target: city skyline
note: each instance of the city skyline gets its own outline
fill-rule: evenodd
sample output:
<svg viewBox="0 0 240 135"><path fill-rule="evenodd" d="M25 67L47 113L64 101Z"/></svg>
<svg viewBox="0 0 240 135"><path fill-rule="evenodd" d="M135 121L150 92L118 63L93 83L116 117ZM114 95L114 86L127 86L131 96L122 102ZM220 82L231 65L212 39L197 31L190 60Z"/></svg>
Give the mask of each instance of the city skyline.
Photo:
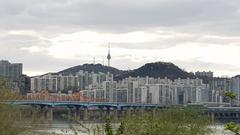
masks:
<svg viewBox="0 0 240 135"><path fill-rule="evenodd" d="M128 1L124 0L115 2L109 0L95 1L84 0L82 1L72 0L56 1L31 1L25 0L18 2L12 0L8 1L0 0L1 18L5 18L0 22L0 59L23 63L24 73L30 76L59 71L66 68L87 63L93 63L93 57L96 57L96 63L102 63L103 57L107 63L106 59L108 42L111 42L111 66L124 70L138 68L146 63L160 61L171 62L190 72L201 71L213 71L216 76L220 76L224 75L233 76L239 74L240 68L240 63L237 61L240 56L239 18L240 12L240 2L236 1L231 1L217 0L209 1L205 0L201 1L186 0L179 2L176 0L138 0Z"/></svg>

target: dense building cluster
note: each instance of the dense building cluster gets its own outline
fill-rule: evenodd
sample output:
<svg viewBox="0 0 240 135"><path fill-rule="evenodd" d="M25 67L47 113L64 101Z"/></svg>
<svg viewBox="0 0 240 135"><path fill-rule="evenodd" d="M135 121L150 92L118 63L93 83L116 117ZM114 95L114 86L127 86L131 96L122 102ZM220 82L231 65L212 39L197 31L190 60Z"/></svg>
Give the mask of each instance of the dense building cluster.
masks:
<svg viewBox="0 0 240 135"><path fill-rule="evenodd" d="M181 79L171 80L167 78L158 78L156 79L148 77L143 78L139 77L131 77L118 81L114 81L112 74L97 73L80 71L75 75L69 75L47 74L42 76L38 76L31 79L31 90L36 91L47 90L53 92L59 92L76 91L80 91L84 96L92 98L102 99L106 99L110 102L116 102L139 103L166 104L166 105L173 104L181 104L201 102L206 102L208 99L208 94L209 86L203 83L201 79Z"/></svg>
<svg viewBox="0 0 240 135"><path fill-rule="evenodd" d="M203 79L189 79L191 78L183 79L179 78L174 80L172 80L166 77L164 78L140 77L129 77L118 81L114 81L113 74L107 73L98 73L90 72L80 71L75 75L47 74L42 76L38 76L31 78L31 91L39 91L46 90L52 92L61 92L66 93L70 91L73 92L80 92L84 96L91 98L101 99L105 99L111 102L141 103L146 103L168 105L172 105L192 103L205 103L209 102L216 103L222 103L226 101L224 94L228 91L232 91L236 93L238 101L240 101L240 77L237 76L232 78L216 78L212 77L213 73L211 72L207 73L207 72L202 73L198 72L198 76L201 77L207 76L208 82L204 84Z"/></svg>
<svg viewBox="0 0 240 135"><path fill-rule="evenodd" d="M46 90L52 92L57 92L61 91L62 92L75 91L79 91L83 90L88 89L88 87L94 86L102 83L105 81L112 81L113 79L113 75L109 73L109 74L89 72L80 71L75 75L66 75L50 73L45 75L33 77L31 80L31 91L39 91Z"/></svg>
<svg viewBox="0 0 240 135"><path fill-rule="evenodd" d="M86 97L98 99L105 99L110 102L139 103L146 103L168 105L172 105L192 103L220 103L227 102L225 95L226 92L231 91L237 94L236 103L240 102L240 76L236 76L231 78L225 77L213 77L213 72L196 72L194 76L198 77L194 79L187 78L187 79L178 78L173 80L166 77L165 78L139 77L128 77L124 79L116 81L113 74L109 73L104 73L98 72L98 73L83 71L81 70L77 73L73 75L60 74L56 73L49 73L44 75L32 77L31 79L27 76L22 74L22 63L12 63L2 60L0 63L0 75L8 79L13 90L25 94L28 92L48 91L52 93L60 93L79 92Z"/></svg>
<svg viewBox="0 0 240 135"><path fill-rule="evenodd" d="M202 72L198 71L194 73L196 74L195 75L198 77L206 77L213 78L214 74L213 76L213 72L209 71L208 72L204 71Z"/></svg>
<svg viewBox="0 0 240 135"><path fill-rule="evenodd" d="M147 77L143 78L138 77L134 78L130 77L117 82L115 81L107 81L100 85L96 88L89 89L81 92L85 95L94 98L103 98L107 99L111 102L116 102L139 103L148 103L155 104L170 105L179 104L194 103L207 101L208 85L202 83L202 79L181 79L171 80L167 78L160 78L156 79Z"/></svg>

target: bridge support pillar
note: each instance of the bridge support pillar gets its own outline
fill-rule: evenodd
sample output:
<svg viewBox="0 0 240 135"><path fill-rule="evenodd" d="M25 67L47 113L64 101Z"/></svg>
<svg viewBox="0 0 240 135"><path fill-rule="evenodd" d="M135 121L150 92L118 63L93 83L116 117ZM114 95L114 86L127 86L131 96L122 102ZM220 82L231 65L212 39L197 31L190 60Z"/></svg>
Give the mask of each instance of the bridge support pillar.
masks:
<svg viewBox="0 0 240 135"><path fill-rule="evenodd" d="M152 117L154 118L156 115L156 108L153 108L152 111Z"/></svg>
<svg viewBox="0 0 240 135"><path fill-rule="evenodd" d="M119 107L118 115L119 117L123 117L125 114L125 112L123 108L121 107Z"/></svg>
<svg viewBox="0 0 240 135"><path fill-rule="evenodd" d="M127 108L127 116L130 116L132 112L132 108Z"/></svg>
<svg viewBox="0 0 240 135"><path fill-rule="evenodd" d="M53 119L53 109L50 107L47 108L46 117L48 121L52 121Z"/></svg>
<svg viewBox="0 0 240 135"><path fill-rule="evenodd" d="M145 112L145 107L141 107L139 108L140 110L140 115L142 115L143 116Z"/></svg>
<svg viewBox="0 0 240 135"><path fill-rule="evenodd" d="M67 119L70 120L71 120L71 108L68 108L68 112Z"/></svg>
<svg viewBox="0 0 240 135"><path fill-rule="evenodd" d="M212 112L211 115L211 121L214 122L215 116L214 112Z"/></svg>
<svg viewBox="0 0 240 135"><path fill-rule="evenodd" d="M100 110L99 115L100 113L100 119L103 120L105 119L106 113L104 107L99 107L99 112Z"/></svg>
<svg viewBox="0 0 240 135"><path fill-rule="evenodd" d="M110 112L110 108L108 108L104 107L103 110L103 120L105 120L108 115L109 117Z"/></svg>
<svg viewBox="0 0 240 135"><path fill-rule="evenodd" d="M22 111L20 109L19 114L19 119L21 122L22 118Z"/></svg>
<svg viewBox="0 0 240 135"><path fill-rule="evenodd" d="M37 113L35 112L36 115L35 116L34 115L35 119L41 118L42 120L46 120L47 118L48 106L40 106L40 110L39 113Z"/></svg>
<svg viewBox="0 0 240 135"><path fill-rule="evenodd" d="M78 109L76 108L68 108L68 115L67 116L68 120L77 120L77 115Z"/></svg>
<svg viewBox="0 0 240 135"><path fill-rule="evenodd" d="M33 108L31 111L31 118L33 122L35 118L36 117L36 113Z"/></svg>
<svg viewBox="0 0 240 135"><path fill-rule="evenodd" d="M76 107L73 111L73 114L74 120L77 120L77 113L78 111Z"/></svg>
<svg viewBox="0 0 240 135"><path fill-rule="evenodd" d="M118 108L114 108L113 111L114 111L113 116L115 121L119 120L118 119Z"/></svg>
<svg viewBox="0 0 240 135"><path fill-rule="evenodd" d="M112 108L108 107L106 109L106 114L107 116L111 116L111 109Z"/></svg>
<svg viewBox="0 0 240 135"><path fill-rule="evenodd" d="M88 108L84 108L83 112L84 110L83 115L83 120L86 121L88 120Z"/></svg>
<svg viewBox="0 0 240 135"><path fill-rule="evenodd" d="M80 117L81 114L81 111L79 107L77 107L76 110L76 119L79 120L81 119L81 115Z"/></svg>

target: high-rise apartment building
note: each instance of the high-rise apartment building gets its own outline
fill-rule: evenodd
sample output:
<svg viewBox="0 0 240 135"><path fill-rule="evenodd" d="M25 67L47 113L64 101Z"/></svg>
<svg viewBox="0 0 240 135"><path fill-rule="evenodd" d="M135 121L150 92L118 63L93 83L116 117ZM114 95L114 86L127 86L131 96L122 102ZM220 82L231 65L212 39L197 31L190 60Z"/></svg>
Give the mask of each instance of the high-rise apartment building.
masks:
<svg viewBox="0 0 240 135"><path fill-rule="evenodd" d="M202 79L181 79L171 80L167 78L157 78L157 79L149 77L128 77L128 78L121 80L117 82L112 80L105 81L97 86L91 87L87 90L81 91L83 94L92 98L98 98L105 99L110 102L133 103L155 104L168 105L174 105L181 104L194 103L209 102L208 94L210 89L208 85L203 83Z"/></svg>
<svg viewBox="0 0 240 135"><path fill-rule="evenodd" d="M80 71L75 75L65 75L50 73L42 76L38 76L31 78L31 91L42 91L44 90L54 92L63 91L61 92L74 91L78 91L83 90L96 88L99 84L101 84L105 81L113 80L113 75L109 73L107 74L101 73L97 73Z"/></svg>
<svg viewBox="0 0 240 135"><path fill-rule="evenodd" d="M198 77L207 77L212 78L213 77L213 73L214 72L210 71L205 72L207 71L203 71L201 72L197 71L196 73L195 71L195 75Z"/></svg>
<svg viewBox="0 0 240 135"><path fill-rule="evenodd" d="M10 80L14 81L18 81L20 78L22 74L22 67L23 67L21 63L10 63L10 62L5 60L1 60L0 63L0 76L2 76L8 78Z"/></svg>
<svg viewBox="0 0 240 135"><path fill-rule="evenodd" d="M240 76L236 76L236 77L231 78L231 91L235 93L236 93L237 97L236 98L239 102L240 100Z"/></svg>

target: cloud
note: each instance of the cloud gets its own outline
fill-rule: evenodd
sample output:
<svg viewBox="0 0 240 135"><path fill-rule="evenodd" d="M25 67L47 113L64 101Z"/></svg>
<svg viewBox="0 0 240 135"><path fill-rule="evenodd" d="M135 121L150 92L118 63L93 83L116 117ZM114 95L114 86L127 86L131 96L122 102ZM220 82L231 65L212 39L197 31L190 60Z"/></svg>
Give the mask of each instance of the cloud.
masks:
<svg viewBox="0 0 240 135"><path fill-rule="evenodd" d="M25 47L21 48L21 50L25 50L30 52L31 53L37 53L47 51L47 48L38 46L32 46L30 47Z"/></svg>
<svg viewBox="0 0 240 135"><path fill-rule="evenodd" d="M157 34L153 34L139 31L121 34L101 33L94 32L90 31L85 31L81 32L76 32L78 33L60 35L60 36L49 40L51 43L51 45L47 47L36 46L24 47L20 49L28 51L34 53L45 51L48 54L52 56L57 58L72 59L79 57L83 57L85 56L92 57L101 55L105 55L108 43L112 43L114 44L116 43L133 44L145 43L150 41L154 41L160 36Z"/></svg>
<svg viewBox="0 0 240 135"><path fill-rule="evenodd" d="M40 31L49 31L59 33L70 32L74 32L82 30L92 30L118 32L123 32L136 31L163 27L164 28L176 29L180 31L211 33L216 33L221 32L221 34L230 33L238 33L237 28L239 28L239 1L213 0L180 0L182 1L174 0L131 0L133 1L125 0L118 1L106 0L81 0L83 1L75 0L52 0L50 1L46 0L40 1L26 0L22 0L18 2L11 0L7 1L1 0L0 2L2 13L1 11L0 17L5 19L0 21L0 25L7 29L32 29Z"/></svg>
<svg viewBox="0 0 240 135"><path fill-rule="evenodd" d="M206 62L198 60L194 60L184 61L178 60L176 61L172 61L175 63L178 65L179 65L184 69L192 72L201 71L214 71L214 76L227 76L229 77L234 76L239 73L240 67L238 66L227 64L219 64L211 62Z"/></svg>
<svg viewBox="0 0 240 135"><path fill-rule="evenodd" d="M172 61L189 70L207 69L191 65L202 65L217 72L216 75L229 74L237 74L240 66L237 61L240 56L240 38L239 34L240 24L240 1L212 0L130 0L122 0L118 1L108 0L43 0L39 1L29 0L0 0L0 17L2 18L0 22L0 59L8 59L14 62L23 62L24 66L25 72L32 75L50 71L57 71L67 67L85 63L86 62L91 63L94 56L100 64L106 56L108 42L111 42L112 48L112 65L122 69L135 68L140 66L147 62L158 61Z"/></svg>

